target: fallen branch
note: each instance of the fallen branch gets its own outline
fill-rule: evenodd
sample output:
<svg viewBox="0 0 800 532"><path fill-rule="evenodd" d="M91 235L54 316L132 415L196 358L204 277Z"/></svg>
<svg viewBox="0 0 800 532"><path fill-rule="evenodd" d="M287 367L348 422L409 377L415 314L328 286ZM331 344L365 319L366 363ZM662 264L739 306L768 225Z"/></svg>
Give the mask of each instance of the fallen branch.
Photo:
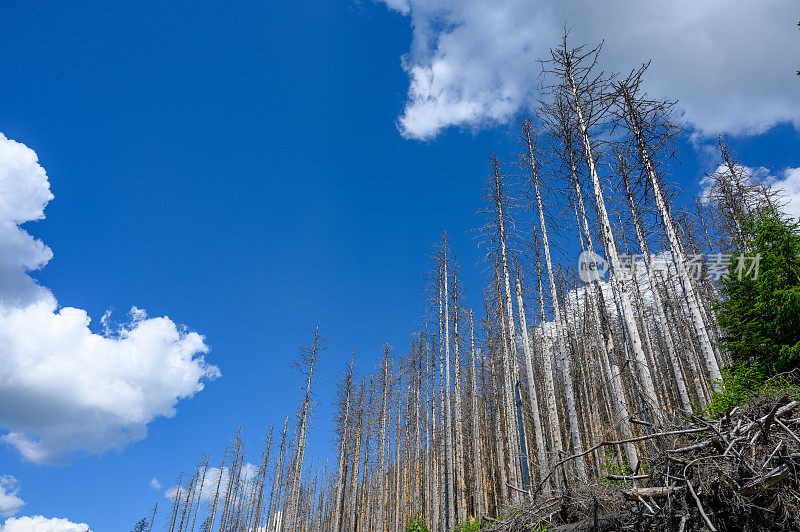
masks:
<svg viewBox="0 0 800 532"><path fill-rule="evenodd" d="M650 475L646 474L634 475L621 475L607 474L606 478L610 480L619 481L640 480L644 480L650 478Z"/></svg>
<svg viewBox="0 0 800 532"><path fill-rule="evenodd" d="M701 502L690 481L687 478L686 483L690 492L696 503L698 509L701 515L709 528L712 532L716 532L717 530L712 523L706 513Z"/></svg>
<svg viewBox="0 0 800 532"><path fill-rule="evenodd" d="M782 464L771 471L764 477L752 481L741 488L742 495L748 497L752 497L787 478L790 473L790 469L786 464Z"/></svg>
<svg viewBox="0 0 800 532"><path fill-rule="evenodd" d="M666 486L664 487L653 487L635 488L623 490L622 493L624 497L630 500L637 500L644 497L657 498L663 498L684 490L684 486Z"/></svg>
<svg viewBox="0 0 800 532"><path fill-rule="evenodd" d="M698 427L687 429L666 431L643 436L620 440L608 440L602 441L581 453L575 454L563 459L556 464L540 482L533 494L534 496L540 492L546 483L558 469L568 462L587 455L602 447L648 440L671 435L676 435L689 434L708 431L706 427Z"/></svg>

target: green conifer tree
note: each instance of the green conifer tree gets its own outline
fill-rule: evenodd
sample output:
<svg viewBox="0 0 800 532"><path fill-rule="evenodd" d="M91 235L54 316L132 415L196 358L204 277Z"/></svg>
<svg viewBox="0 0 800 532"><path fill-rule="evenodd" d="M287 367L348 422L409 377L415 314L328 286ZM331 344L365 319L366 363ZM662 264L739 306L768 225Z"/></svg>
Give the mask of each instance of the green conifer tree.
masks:
<svg viewBox="0 0 800 532"><path fill-rule="evenodd" d="M722 344L729 351L736 366L748 366L751 372L754 367L767 376L797 369L800 365L800 229L797 223L784 220L774 212L767 212L756 218L749 219L744 231L749 241L748 257L734 256L731 261L728 276L721 281L722 300L718 307L719 322L727 332ZM760 256L757 270L749 271L754 254Z"/></svg>

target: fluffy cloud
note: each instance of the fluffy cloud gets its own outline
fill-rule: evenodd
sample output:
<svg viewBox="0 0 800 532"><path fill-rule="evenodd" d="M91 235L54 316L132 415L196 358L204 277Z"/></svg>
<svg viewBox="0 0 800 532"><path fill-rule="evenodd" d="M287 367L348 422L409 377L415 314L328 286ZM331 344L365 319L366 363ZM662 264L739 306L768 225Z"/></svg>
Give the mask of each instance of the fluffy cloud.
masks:
<svg viewBox="0 0 800 532"><path fill-rule="evenodd" d="M160 416L174 416L176 401L192 396L203 389L205 381L219 376L219 369L205 361L203 355L208 349L202 336L177 325L167 317L148 318L144 311L133 308L127 321L113 328L103 318L104 332L98 335L89 329L90 319L85 310L60 306L52 293L29 277L28 272L44 266L52 255L48 248L18 226L23 223L44 218L44 207L52 197L47 176L34 151L0 134L0 426L7 431L0 439L14 448L26 459L38 463L59 461L77 452L99 453L118 448L145 437L148 423Z"/></svg>
<svg viewBox="0 0 800 532"><path fill-rule="evenodd" d="M89 527L85 524L77 524L62 518L46 518L42 516L27 516L16 518L8 517L14 514L25 504L18 496L19 488L19 481L11 475L0 475L0 516L10 518L0 525L0 532L89 532Z"/></svg>
<svg viewBox="0 0 800 532"><path fill-rule="evenodd" d="M208 467L201 491L200 490L199 482L193 489L196 497L198 491L200 491L200 499L206 503L214 499L218 484L223 491L229 480L229 468ZM258 473L258 466L248 462L243 464L240 474L240 479L248 485L253 482ZM174 499L177 495L181 498L185 498L188 492L188 481L182 486L174 486L167 489L164 493L165 498ZM202 476L202 470L200 474Z"/></svg>
<svg viewBox="0 0 800 532"><path fill-rule="evenodd" d="M42 516L28 516L24 517L7 519L3 525L0 525L0 532L89 532L89 526L84 523L77 524L62 518L46 518Z"/></svg>
<svg viewBox="0 0 800 532"><path fill-rule="evenodd" d="M7 517L17 513L21 507L26 503L18 496L19 492L19 482L14 476L8 475L0 475L0 516Z"/></svg>
<svg viewBox="0 0 800 532"><path fill-rule="evenodd" d="M3 307L24 305L40 297L42 290L25 272L41 268L52 258L52 252L42 243L17 226L22 223L44 218L44 206L53 198L44 169L39 165L35 152L24 145L7 139L0 132L0 303Z"/></svg>
<svg viewBox="0 0 800 532"><path fill-rule="evenodd" d="M686 119L701 134L759 132L783 120L800 124L800 99L795 72L798 66L795 52L800 36L796 29L796 4L791 0L752 2L745 0L680 0L644 2L633 0L611 0L607 2L539 0L378 0L411 19L413 34L410 51L402 61L409 78L408 98L398 125L405 136L422 139L432 138L448 126L477 127L506 120L534 100L540 66L535 62L549 56L549 49L557 45L566 24L571 30L572 43L596 43L605 39L603 63L610 70L626 72L649 60L653 60L646 82L651 94L677 99Z"/></svg>
<svg viewBox="0 0 800 532"><path fill-rule="evenodd" d="M786 203L784 211L796 220L800 220L800 168L789 168L784 170L780 176L772 176L770 180L772 186L782 191L783 195L783 199Z"/></svg>
<svg viewBox="0 0 800 532"><path fill-rule="evenodd" d="M772 189L779 192L783 212L787 214L796 220L800 220L800 168L787 168L776 175L771 173L771 169L764 167L755 168L741 165L737 165L738 170L743 176L747 176L752 182L764 182L770 185ZM714 172L704 177L700 183L700 198L705 204L712 201L711 197L714 181L713 174L724 174L728 172L725 166L719 165Z"/></svg>

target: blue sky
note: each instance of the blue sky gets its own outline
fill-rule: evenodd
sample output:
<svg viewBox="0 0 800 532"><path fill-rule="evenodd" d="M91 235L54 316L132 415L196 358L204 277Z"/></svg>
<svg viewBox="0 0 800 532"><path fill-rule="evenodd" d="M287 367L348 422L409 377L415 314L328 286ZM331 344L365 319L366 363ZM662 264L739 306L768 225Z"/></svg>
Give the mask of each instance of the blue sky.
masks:
<svg viewBox="0 0 800 532"><path fill-rule="evenodd" d="M288 367L317 322L328 339L309 455L325 458L330 450L330 401L338 373L355 348L358 367L370 370L384 340L403 352L421 312L423 275L429 269L428 248L447 229L464 267L464 279L474 302L480 296L482 266L472 230L481 224L481 192L487 153L506 155L514 150L514 134L506 121L531 95L508 92L501 111L475 80L499 75L487 67L454 79L432 80L432 90L408 94L410 76L456 58L474 49L468 38L431 25L426 9L444 9L475 35L485 34L470 17L446 2L299 2L180 3L13 2L5 6L0 28L3 81L0 85L0 133L34 150L47 174L54 199L45 208L46 219L22 226L51 249L54 258L33 276L65 306L84 309L92 319L91 331L102 334L101 316L111 308L110 325L127 322L132 305L204 335L207 362L218 367L222 377L205 380L205 389L177 403L177 415L146 423L147 437L106 452L81 451L57 465L33 463L11 445L0 445L0 475L15 476L24 505L17 514L67 518L99 530L126 530L164 496L148 484L156 477L165 488L204 451L219 455L239 424L254 450L272 423L277 426L297 407L300 383ZM800 165L796 122L797 96L784 88L800 63L784 73L784 64L771 65L776 81L761 79L755 88L729 97L747 109L757 109L746 98L778 102L773 106L721 122L703 113L705 93L688 91L686 116L700 136L681 146L682 165L673 179L690 196L715 161L703 148L710 133L731 130L746 165L771 166L775 175ZM475 65L498 63L505 53L475 57ZM517 86L528 77L509 74L509 85ZM0 435L12 430L0 415ZM611 46L611 60L627 59ZM442 43L435 50L426 44L432 37Z"/></svg>

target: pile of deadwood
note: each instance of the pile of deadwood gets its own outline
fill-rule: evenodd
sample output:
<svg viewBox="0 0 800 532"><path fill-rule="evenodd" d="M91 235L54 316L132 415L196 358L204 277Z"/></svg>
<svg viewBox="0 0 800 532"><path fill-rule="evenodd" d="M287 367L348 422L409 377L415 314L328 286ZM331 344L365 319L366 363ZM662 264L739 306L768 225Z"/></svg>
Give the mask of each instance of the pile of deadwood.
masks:
<svg viewBox="0 0 800 532"><path fill-rule="evenodd" d="M555 496L534 492L533 501L509 511L506 518L492 521L489 530L501 532L534 531L562 532L573 531L763 531L800 530L800 406L786 394L756 397L747 407L731 409L718 420L694 414L636 439L647 448L646 470L626 475L609 475ZM623 442L605 441L587 451L584 455ZM574 456L561 461L567 467Z"/></svg>

